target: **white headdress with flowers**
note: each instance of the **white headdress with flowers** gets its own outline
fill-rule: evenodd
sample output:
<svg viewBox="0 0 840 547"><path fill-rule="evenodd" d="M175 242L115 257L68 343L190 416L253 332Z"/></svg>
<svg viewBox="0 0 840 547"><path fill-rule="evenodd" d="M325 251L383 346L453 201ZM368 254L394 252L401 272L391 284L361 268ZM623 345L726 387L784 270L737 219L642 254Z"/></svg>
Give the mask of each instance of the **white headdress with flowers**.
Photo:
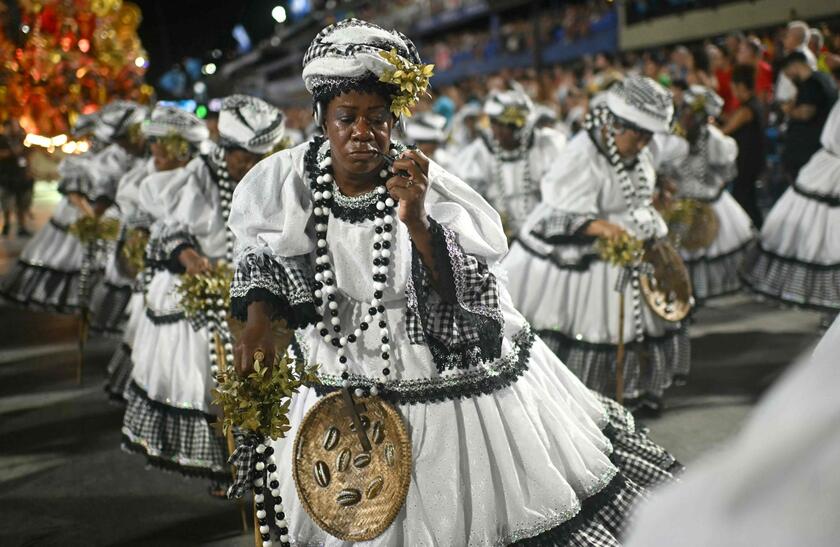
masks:
<svg viewBox="0 0 840 547"><path fill-rule="evenodd" d="M324 28L315 38L304 56L302 76L307 90L316 96L326 88L348 88L354 83L373 78L396 87L390 110L398 115L411 116L410 109L428 89L429 80L433 74L433 65L423 65L414 43L400 32L386 30L374 24L356 19L347 19Z"/></svg>

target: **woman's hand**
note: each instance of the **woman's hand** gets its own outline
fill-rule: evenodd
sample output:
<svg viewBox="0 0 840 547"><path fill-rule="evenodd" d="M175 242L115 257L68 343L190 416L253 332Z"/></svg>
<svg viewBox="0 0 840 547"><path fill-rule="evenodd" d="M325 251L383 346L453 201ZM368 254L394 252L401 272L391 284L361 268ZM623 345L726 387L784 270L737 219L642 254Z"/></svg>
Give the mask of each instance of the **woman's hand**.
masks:
<svg viewBox="0 0 840 547"><path fill-rule="evenodd" d="M210 268L210 264L208 259L200 254L193 247L188 247L181 251L178 256L178 260L185 269L187 274L194 275L208 271Z"/></svg>
<svg viewBox="0 0 840 547"><path fill-rule="evenodd" d="M254 355L257 351L261 351L264 355L263 365L269 367L273 365L274 359L274 340L272 331L269 306L266 302L256 301L248 305L248 316L245 327L237 341L234 351L234 363L235 369L240 376L246 377L253 371Z"/></svg>
<svg viewBox="0 0 840 547"><path fill-rule="evenodd" d="M429 160L420 150L407 150L393 163L392 170L396 173L404 171L409 175L405 178L397 173L386 182L386 187L391 197L399 202L399 217L402 222L407 225L410 231L419 228L427 229L427 216L425 208L425 200L428 189L428 178Z"/></svg>
<svg viewBox="0 0 840 547"><path fill-rule="evenodd" d="M596 219L589 224L584 231L584 235L609 239L621 236L626 232L622 227L608 221L600 219Z"/></svg>

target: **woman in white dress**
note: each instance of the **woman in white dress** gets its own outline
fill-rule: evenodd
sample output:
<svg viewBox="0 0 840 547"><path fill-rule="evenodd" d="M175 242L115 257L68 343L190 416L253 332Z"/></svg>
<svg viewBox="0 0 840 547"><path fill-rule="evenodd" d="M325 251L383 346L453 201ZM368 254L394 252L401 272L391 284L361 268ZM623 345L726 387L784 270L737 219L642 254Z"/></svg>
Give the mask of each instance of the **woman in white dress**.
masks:
<svg viewBox="0 0 840 547"><path fill-rule="evenodd" d="M364 545L501 545L514 543L589 546L618 545L628 512L647 486L671 479L674 459L635 430L627 411L592 394L546 347L512 305L506 289L492 270L508 248L498 214L469 186L423 155L391 140L398 105L412 104L396 86L379 81L390 68L380 54L395 50L403 61L419 68L420 58L412 42L399 33L351 18L322 29L305 55L303 77L324 135L258 163L235 191L229 224L237 240L237 268L231 290L233 315L247 322L234 353L239 373L251 371L254 352L261 349L273 363L271 319L281 319L294 328L306 362L319 365L319 384L302 388L290 401L291 438L297 433L302 418L325 393L345 388L393 402L411 432L412 480L403 509L382 535ZM274 488L283 498L285 514L280 516L279 539L298 545L350 545L321 530L303 508L291 476L292 438L273 444L281 480ZM390 172L381 154L397 158Z"/></svg>
<svg viewBox="0 0 840 547"><path fill-rule="evenodd" d="M206 124L192 113L168 105L157 105L143 127L143 132L149 142L152 157L135 168L121 179L117 190L116 201L122 226L123 239L138 237L140 233L149 234L154 220L163 213L169 183L176 186L184 181L177 173L198 153L198 146L210 136ZM102 330L123 329L122 342L108 363L105 390L112 399L121 401L132 372L131 350L137 326L145 312L145 287L140 276L124 271L121 258L122 246L118 246L110 258L105 274L105 283L94 288L91 300L92 325L102 325ZM129 293L123 301L122 293ZM110 279L112 288L106 287Z"/></svg>
<svg viewBox="0 0 840 547"><path fill-rule="evenodd" d="M186 317L176 290L182 273L197 274L208 270L212 261L232 261L232 236L226 228L232 191L248 170L283 138L283 113L261 100L240 94L224 99L219 119L220 142L209 154L196 157L185 167L174 172L159 193L165 208L158 217L147 250L147 258L155 270L146 290L145 310L138 323L131 354L134 365L130 382L124 393L127 403L122 429L124 449L142 454L151 465L190 475L225 481L230 480L225 442L213 427L216 416L210 407L213 382L210 346L211 338L206 317ZM223 495L223 490L214 489L213 495Z"/></svg>
<svg viewBox="0 0 840 547"><path fill-rule="evenodd" d="M85 251L78 239L68 232L69 227L82 216L100 216L113 200L118 178L131 169L142 152L142 143L132 138L134 127L141 123L146 113L146 108L129 101L116 101L103 108L97 117L94 132L95 139L105 146L99 151L66 158L59 167L60 182L59 190L64 196L59 202L51 219L24 248L17 262L0 287L0 296L28 308L66 313L77 313L80 308L80 281ZM104 265L96 264L91 269L100 272Z"/></svg>
<svg viewBox="0 0 840 547"><path fill-rule="evenodd" d="M840 313L840 101L834 105L821 134L822 147L800 171L794 184L784 193L771 210L761 230L760 247L748 259L744 266L744 280L751 290L763 296L783 303L824 312L831 315Z"/></svg>
<svg viewBox="0 0 840 547"><path fill-rule="evenodd" d="M540 202L540 181L550 168L565 143L565 137L554 129L534 128L533 104L521 89L501 92L492 92L485 103L484 110L490 121L490 129L481 131L478 137L458 155L454 173L471 186L499 212L509 238L516 237L527 217Z"/></svg>
<svg viewBox="0 0 840 547"><path fill-rule="evenodd" d="M623 288L624 270L600 259L592 246L595 238L616 236L625 232L646 242L666 237L668 227L653 206L655 175L648 145L654 133L669 132L674 109L670 93L651 79L635 76L612 86L603 103L586 116L587 131L579 132L553 161L551 169L542 181L542 204L532 213L503 265L508 272L513 302L562 361L590 388L612 396L615 392L620 297L617 288ZM624 368L626 402L659 410L664 391L677 377L687 375L689 367L689 340L683 325L662 319L641 302L638 285L629 288L630 297L625 299L623 339L628 345Z"/></svg>
<svg viewBox="0 0 840 547"><path fill-rule="evenodd" d="M450 171L454 170L457 164L457 156L452 155L446 147L446 125L447 121L445 117L430 111L426 111L417 114L405 121L405 132L406 144L414 145L426 155L445 169Z"/></svg>
<svg viewBox="0 0 840 547"><path fill-rule="evenodd" d="M718 234L707 247L689 251L681 247L680 252L691 276L693 293L697 304L708 299L736 292L741 289L740 268L755 239L755 232L749 216L726 189L726 185L735 177L738 146L733 138L725 135L707 120L720 116L724 101L712 90L700 85L693 85L685 92L679 115L680 123L686 137L668 135L656 139L657 151L654 155L658 173L675 181L677 185L676 198L708 203L718 220Z"/></svg>

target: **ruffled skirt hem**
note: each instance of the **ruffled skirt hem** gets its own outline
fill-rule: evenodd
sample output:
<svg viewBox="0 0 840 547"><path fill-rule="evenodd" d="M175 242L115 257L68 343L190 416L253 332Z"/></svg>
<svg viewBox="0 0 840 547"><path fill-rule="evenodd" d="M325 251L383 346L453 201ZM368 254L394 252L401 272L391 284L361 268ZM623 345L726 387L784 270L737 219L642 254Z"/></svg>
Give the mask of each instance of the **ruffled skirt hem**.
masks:
<svg viewBox="0 0 840 547"><path fill-rule="evenodd" d="M829 265L815 264L776 254L758 247L746 260L744 267L743 280L750 290L762 296L787 304L818 311L833 313L840 311L840 264Z"/></svg>
<svg viewBox="0 0 840 547"><path fill-rule="evenodd" d="M702 304L705 300L739 292L743 286L740 276L740 271L745 258L755 245L753 241L749 241L736 249L726 254L713 257L702 257L694 259L683 259L689 272L692 284L693 294L697 304Z"/></svg>
<svg viewBox="0 0 840 547"><path fill-rule="evenodd" d="M127 405L122 428L123 441L122 446L124 450L144 455L151 466L174 471L189 477L202 477L223 481L229 480L232 476L227 463L227 452L224 439L218 435L212 424L217 418L197 410L180 409L152 400L140 386L132 382L125 391Z"/></svg>
<svg viewBox="0 0 840 547"><path fill-rule="evenodd" d="M79 286L81 273L77 270L63 271L19 260L5 279L0 293L0 297L22 307L39 311L47 311L65 314L79 314Z"/></svg>
<svg viewBox="0 0 840 547"><path fill-rule="evenodd" d="M686 327L682 326L659 337L647 337L641 345L631 340L625 346L624 379L624 391L625 403L629 406L648 406L657 410L661 408L661 403L665 390L674 384L685 383L690 369L690 341ZM616 391L616 345L583 342L557 331L541 330L537 334L559 358L589 389L614 398Z"/></svg>

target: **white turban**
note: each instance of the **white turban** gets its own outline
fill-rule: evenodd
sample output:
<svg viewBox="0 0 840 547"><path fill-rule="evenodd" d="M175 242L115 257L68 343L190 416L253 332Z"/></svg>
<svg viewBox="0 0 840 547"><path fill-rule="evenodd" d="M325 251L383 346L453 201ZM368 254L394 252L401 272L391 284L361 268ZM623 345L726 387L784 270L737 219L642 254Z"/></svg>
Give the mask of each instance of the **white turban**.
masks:
<svg viewBox="0 0 840 547"><path fill-rule="evenodd" d="M258 98L237 94L224 98L219 115L218 128L221 140L220 144L224 147L236 147L244 149L255 154L265 154L271 151L283 138L285 131L285 116L279 109Z"/></svg>
<svg viewBox="0 0 840 547"><path fill-rule="evenodd" d="M173 106L158 105L153 109L150 119L143 126L143 133L150 137L164 137L172 133L179 135L191 143L197 145L209 137L209 131L205 123L193 114Z"/></svg>
<svg viewBox="0 0 840 547"><path fill-rule="evenodd" d="M132 101L119 100L108 104L100 111L96 128L94 132L95 137L104 142L110 142L124 135L130 126L140 123L144 120L148 112L147 108Z"/></svg>
<svg viewBox="0 0 840 547"><path fill-rule="evenodd" d="M613 85L606 94L606 106L614 115L643 129L655 133L664 133L670 131L674 113L674 107L672 93L650 78L642 76L633 76Z"/></svg>

